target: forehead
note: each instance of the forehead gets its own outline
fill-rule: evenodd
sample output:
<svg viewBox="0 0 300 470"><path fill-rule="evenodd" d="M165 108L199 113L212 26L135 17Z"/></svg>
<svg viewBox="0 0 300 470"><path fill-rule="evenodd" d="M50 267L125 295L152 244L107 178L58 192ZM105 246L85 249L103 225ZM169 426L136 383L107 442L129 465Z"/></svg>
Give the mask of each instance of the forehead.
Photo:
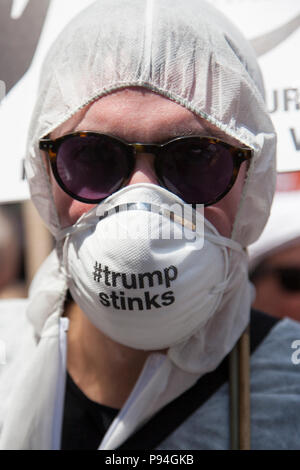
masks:
<svg viewBox="0 0 300 470"><path fill-rule="evenodd" d="M179 104L161 95L142 88L129 88L120 90L100 98L87 106L52 132L52 139L78 130L97 131L112 134L129 141L157 142L166 140L173 137L194 134L215 136L228 141L234 140L204 119L198 116Z"/></svg>

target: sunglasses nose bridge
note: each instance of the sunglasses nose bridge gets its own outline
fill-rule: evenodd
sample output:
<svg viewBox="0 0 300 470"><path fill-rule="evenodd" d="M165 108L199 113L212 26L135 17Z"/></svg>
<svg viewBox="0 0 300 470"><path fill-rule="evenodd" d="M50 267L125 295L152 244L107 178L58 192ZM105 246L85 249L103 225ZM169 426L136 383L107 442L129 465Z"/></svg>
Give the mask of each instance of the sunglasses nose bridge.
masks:
<svg viewBox="0 0 300 470"><path fill-rule="evenodd" d="M131 143L127 144L130 148L132 152L132 157L133 157L131 173L127 184L146 183L158 184L158 179L156 171L155 159L157 154L157 150L160 145L139 143Z"/></svg>
<svg viewBox="0 0 300 470"><path fill-rule="evenodd" d="M141 154L151 154L155 156L157 155L160 145L153 144L135 143L130 143L132 144L128 144L132 147L134 154L134 155Z"/></svg>

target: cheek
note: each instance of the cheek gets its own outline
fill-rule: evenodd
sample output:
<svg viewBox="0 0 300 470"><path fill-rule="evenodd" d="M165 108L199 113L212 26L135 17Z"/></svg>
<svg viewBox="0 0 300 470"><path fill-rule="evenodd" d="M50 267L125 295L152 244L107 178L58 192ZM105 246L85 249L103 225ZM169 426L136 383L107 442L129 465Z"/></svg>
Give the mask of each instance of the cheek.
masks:
<svg viewBox="0 0 300 470"><path fill-rule="evenodd" d="M231 234L232 228L232 224L230 219L224 210L221 208L214 206L215 207L211 207L205 208L204 213L206 219L214 225L214 226L222 236L229 238Z"/></svg>
<svg viewBox="0 0 300 470"><path fill-rule="evenodd" d="M217 203L212 206L205 208L204 214L207 219L213 224L222 236L229 238L231 235L235 219L240 202L244 184L246 172L246 163L242 163L237 179L234 185L227 195Z"/></svg>
<svg viewBox="0 0 300 470"><path fill-rule="evenodd" d="M51 185L52 183L54 201L58 212L59 218L62 228L72 225L76 222L81 215L87 212L96 205L88 204L75 200L70 196L63 191L57 183L52 174L51 175Z"/></svg>
<svg viewBox="0 0 300 470"><path fill-rule="evenodd" d="M300 321L300 294L288 294L286 293L282 300L282 303L281 316L288 316L298 321Z"/></svg>

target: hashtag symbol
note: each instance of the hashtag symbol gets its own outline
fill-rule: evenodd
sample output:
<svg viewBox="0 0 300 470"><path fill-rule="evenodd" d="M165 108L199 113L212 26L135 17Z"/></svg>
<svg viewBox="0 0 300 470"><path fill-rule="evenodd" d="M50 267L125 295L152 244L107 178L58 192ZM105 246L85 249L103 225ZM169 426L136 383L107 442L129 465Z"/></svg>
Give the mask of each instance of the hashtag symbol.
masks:
<svg viewBox="0 0 300 470"><path fill-rule="evenodd" d="M95 263L93 275L94 275L94 280L98 282L100 282L100 280L102 277L101 272L102 274L101 263L97 263L97 260Z"/></svg>

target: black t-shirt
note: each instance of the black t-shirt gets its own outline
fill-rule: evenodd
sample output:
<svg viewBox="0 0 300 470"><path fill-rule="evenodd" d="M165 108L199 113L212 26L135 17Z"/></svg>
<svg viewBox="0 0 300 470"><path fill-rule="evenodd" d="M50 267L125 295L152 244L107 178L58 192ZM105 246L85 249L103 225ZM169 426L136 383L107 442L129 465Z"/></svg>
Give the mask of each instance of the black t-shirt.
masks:
<svg viewBox="0 0 300 470"><path fill-rule="evenodd" d="M69 374L67 374L63 423L61 446L61 450L96 450L99 446L102 439L114 418L117 414L119 410L99 404L89 399L76 385Z"/></svg>

